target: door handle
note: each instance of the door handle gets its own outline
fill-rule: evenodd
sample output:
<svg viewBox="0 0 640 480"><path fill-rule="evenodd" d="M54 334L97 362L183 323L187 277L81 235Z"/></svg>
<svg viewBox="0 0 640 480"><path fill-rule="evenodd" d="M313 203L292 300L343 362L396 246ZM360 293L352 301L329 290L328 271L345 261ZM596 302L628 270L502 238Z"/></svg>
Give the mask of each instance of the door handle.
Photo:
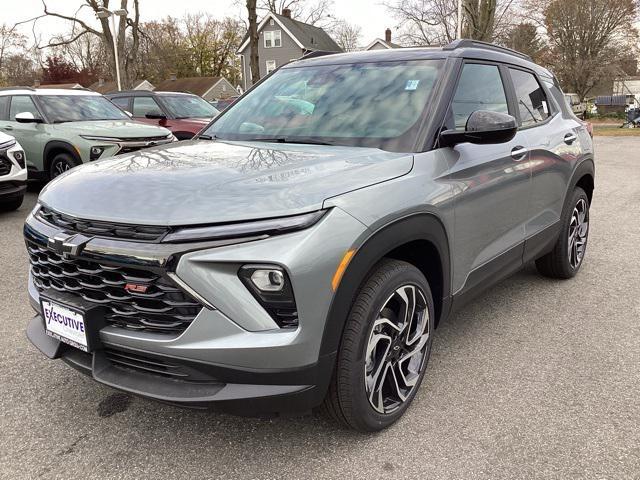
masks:
<svg viewBox="0 0 640 480"><path fill-rule="evenodd" d="M518 161L523 160L525 156L528 151L527 148L521 146L517 146L512 149L511 154L512 158L516 161Z"/></svg>
<svg viewBox="0 0 640 480"><path fill-rule="evenodd" d="M577 136L573 133L569 133L564 136L564 142L569 145L571 145L576 139L577 141Z"/></svg>

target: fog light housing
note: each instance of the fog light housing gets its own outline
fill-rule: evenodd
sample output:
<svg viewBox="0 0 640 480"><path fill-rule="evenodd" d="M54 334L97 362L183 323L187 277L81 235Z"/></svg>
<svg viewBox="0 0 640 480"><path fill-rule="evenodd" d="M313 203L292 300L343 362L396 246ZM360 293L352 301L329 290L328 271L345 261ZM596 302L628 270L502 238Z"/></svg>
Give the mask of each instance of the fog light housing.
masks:
<svg viewBox="0 0 640 480"><path fill-rule="evenodd" d="M21 168L25 168L26 163L25 162L25 155L23 151L19 150L12 152L12 154L14 158L20 167Z"/></svg>
<svg viewBox="0 0 640 480"><path fill-rule="evenodd" d="M298 328L298 315L292 285L286 272L282 267L271 265L246 265L241 267L238 273L239 278L265 310L281 328Z"/></svg>
<svg viewBox="0 0 640 480"><path fill-rule="evenodd" d="M255 287L262 292L278 292L282 291L285 285L285 281L283 271L276 269L258 269L253 272L250 278Z"/></svg>
<svg viewBox="0 0 640 480"><path fill-rule="evenodd" d="M90 148L90 161L93 161L99 159L106 147L98 146L94 146Z"/></svg>

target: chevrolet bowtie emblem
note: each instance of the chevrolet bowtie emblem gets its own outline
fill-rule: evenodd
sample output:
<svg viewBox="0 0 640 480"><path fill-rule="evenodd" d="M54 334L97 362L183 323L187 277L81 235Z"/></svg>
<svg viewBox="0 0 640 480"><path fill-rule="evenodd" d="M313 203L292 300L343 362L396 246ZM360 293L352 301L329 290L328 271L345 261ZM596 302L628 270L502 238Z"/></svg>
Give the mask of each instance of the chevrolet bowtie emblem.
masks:
<svg viewBox="0 0 640 480"><path fill-rule="evenodd" d="M47 244L49 249L66 258L79 255L82 249L91 238L78 234L74 235L60 234L56 234L53 238L49 238Z"/></svg>

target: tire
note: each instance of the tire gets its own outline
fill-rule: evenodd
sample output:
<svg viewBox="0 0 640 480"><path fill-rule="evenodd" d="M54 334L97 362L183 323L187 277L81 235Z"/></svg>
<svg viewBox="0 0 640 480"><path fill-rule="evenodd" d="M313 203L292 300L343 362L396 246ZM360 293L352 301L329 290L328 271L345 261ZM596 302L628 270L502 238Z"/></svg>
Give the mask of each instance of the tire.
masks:
<svg viewBox="0 0 640 480"><path fill-rule="evenodd" d="M361 287L347 318L332 380L323 405L325 411L338 422L349 428L364 432L378 431L388 427L401 417L409 406L419 388L426 369L431 349L434 327L434 305L429 285L423 274L411 264L399 260L384 259L376 265ZM403 296L408 300L413 294L415 313L410 322L399 321L409 302L404 302ZM397 325L408 324L398 333L393 325ZM397 337L393 342L382 338L393 335ZM399 379L394 390L392 381L395 375ZM399 307L399 315L395 315L394 307ZM398 395L401 390L404 400Z"/></svg>
<svg viewBox="0 0 640 480"><path fill-rule="evenodd" d="M24 198L24 194L20 194L19 196L13 196L9 198L3 199L5 198L0 198L0 212L7 212L16 210L22 205Z"/></svg>
<svg viewBox="0 0 640 480"><path fill-rule="evenodd" d="M573 192L569 202L565 207L561 219L561 228L560 235L551 252L536 260L536 266L539 273L550 278L567 279L574 277L582 265L586 251L589 229L589 200L584 190L577 186ZM584 210L584 217L581 222L581 214ZM572 247L570 252L570 241ZM579 225L576 229L574 225Z"/></svg>
<svg viewBox="0 0 640 480"><path fill-rule="evenodd" d="M49 176L50 180L54 179L54 178L72 168L81 164L82 162L77 160L71 155L67 153L57 153L51 161L49 169Z"/></svg>

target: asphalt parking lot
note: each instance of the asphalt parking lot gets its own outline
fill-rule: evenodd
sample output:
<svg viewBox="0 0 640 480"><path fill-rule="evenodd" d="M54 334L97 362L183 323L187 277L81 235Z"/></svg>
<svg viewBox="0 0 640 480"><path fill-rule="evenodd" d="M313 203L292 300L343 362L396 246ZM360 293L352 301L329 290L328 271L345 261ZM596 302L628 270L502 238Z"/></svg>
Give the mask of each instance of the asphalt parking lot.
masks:
<svg viewBox="0 0 640 480"><path fill-rule="evenodd" d="M0 461L0 478L190 478L392 478L459 479L489 478L640 479L640 220L640 138L597 137L597 187L591 213L591 231L585 264L575 280L560 282L541 278L531 266L505 281L439 327L426 379L411 409L393 428L369 437L341 430L321 416L267 419L248 419L197 411L188 411L122 395L87 379L58 361L48 361L27 340L23 331L32 314L26 295L27 259L21 235L22 222L36 199L32 192L19 212L0 214Z"/></svg>

